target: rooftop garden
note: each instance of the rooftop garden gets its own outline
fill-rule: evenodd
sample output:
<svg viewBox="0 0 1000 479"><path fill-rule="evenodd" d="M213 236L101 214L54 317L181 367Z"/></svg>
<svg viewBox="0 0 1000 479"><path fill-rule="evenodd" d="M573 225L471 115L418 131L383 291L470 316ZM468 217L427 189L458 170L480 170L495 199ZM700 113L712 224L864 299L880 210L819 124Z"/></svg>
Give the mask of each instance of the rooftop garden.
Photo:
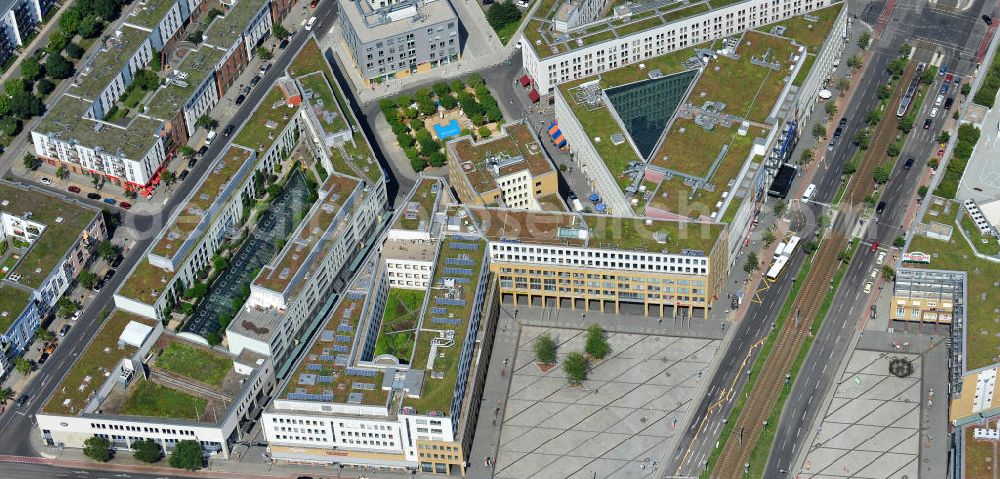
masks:
<svg viewBox="0 0 1000 479"><path fill-rule="evenodd" d="M13 285L0 283L0 334L6 334L13 323L20 315L30 302L31 294Z"/></svg>
<svg viewBox="0 0 1000 479"><path fill-rule="evenodd" d="M267 2L263 0L241 0L226 11L224 16L213 21L204 36L204 42L224 49L229 48L239 39L253 17Z"/></svg>
<svg viewBox="0 0 1000 479"><path fill-rule="evenodd" d="M412 196L408 198L408 202L393 228L413 231L418 230L422 221L428 229L430 225L429 222L434 211L440 192L442 185L437 179L431 178L422 178L420 182L416 187ZM414 203L416 207L411 209L408 203Z"/></svg>
<svg viewBox="0 0 1000 479"><path fill-rule="evenodd" d="M107 50L101 50L93 56L93 60L89 63L90 67L89 71L85 68L81 68L81 73L85 72L74 92L86 98L95 99L110 83L112 78L119 73L147 39L150 34L146 31L126 26L122 26L119 30L122 35L113 35L116 39Z"/></svg>
<svg viewBox="0 0 1000 479"><path fill-rule="evenodd" d="M66 373L60 384L53 392L43 407L42 412L50 414L69 415L79 414L92 394L99 389L113 368L122 359L131 357L138 349L127 345L119 349L118 338L130 321L134 321L151 326L154 322L146 318L116 309L107 319L99 331L92 337L91 341Z"/></svg>
<svg viewBox="0 0 1000 479"><path fill-rule="evenodd" d="M914 235L908 248L908 252L922 252L932 256L928 265L906 264L909 267L967 271L966 338L965 352L966 370L974 370L1000 362L1000 314L994 312L1000 296L1000 288L995 284L1000 275L1000 264L976 257L970 245L956 229L947 242L920 235ZM960 204L934 197L928 197L932 203L922 222L935 222L956 227L956 218L961 208Z"/></svg>
<svg viewBox="0 0 1000 479"><path fill-rule="evenodd" d="M418 333L416 349L413 358L413 368L425 370L423 389L419 398L404 398L404 406L415 408L419 414L427 414L433 410L448 414L455 392L458 376L460 354L469 331L471 321L479 321L479 317L471 318L476 291L480 286L479 281L486 245L483 241L471 242L447 238L443 241L434 271L433 283L421 331ZM439 338L439 331L454 330L454 342L451 346L438 348L438 357L433 358L433 368L429 363L431 342ZM450 259L461 258L469 261L468 275L460 275L456 272L446 272L446 268L452 268ZM467 277L471 282L463 284L456 282L456 288L448 290L442 287L446 278L455 278L456 276ZM478 245L474 250L455 246L460 243L470 243ZM437 379L430 376L431 370L441 372L444 377Z"/></svg>
<svg viewBox="0 0 1000 479"><path fill-rule="evenodd" d="M141 258L134 269L123 283L117 293L123 297L135 300L150 305L157 301L174 277L174 273L154 266L144 258Z"/></svg>
<svg viewBox="0 0 1000 479"><path fill-rule="evenodd" d="M634 218L615 217L603 215L585 215L592 236L587 246L604 248L659 252L664 251L677 255L683 250L698 250L707 255L718 240L724 226L717 223L707 223L676 221L650 220L650 224L646 224L646 220Z"/></svg>
<svg viewBox="0 0 1000 479"><path fill-rule="evenodd" d="M289 107L279 86L275 85L240 130L233 142L244 146L262 153L269 149L277 137L285 128L297 110L297 107Z"/></svg>
<svg viewBox="0 0 1000 479"><path fill-rule="evenodd" d="M487 162L489 158L503 154L512 158L520 156L525 160L507 166L499 171L499 176L506 176L526 169L535 177L555 170L541 146L528 126L521 122L505 125L502 129L501 136L482 140L474 144L471 137L465 137L448 143L449 152L455 161L462 163L471 163L470 167L460 168L475 192L484 193L498 189L496 178Z"/></svg>
<svg viewBox="0 0 1000 479"><path fill-rule="evenodd" d="M828 7L811 12L806 15L801 15L773 24L761 30L770 32L773 26L784 26L786 30L782 36L794 39L796 43L807 47L809 52L817 53L829 35L834 22L845 4L840 2ZM713 5L717 2L712 1Z"/></svg>
<svg viewBox="0 0 1000 479"><path fill-rule="evenodd" d="M411 362L410 354L412 353L416 329L425 295L425 291L391 288L388 295L374 351L376 357L383 354L390 354L399 359L402 363L407 364Z"/></svg>
<svg viewBox="0 0 1000 479"><path fill-rule="evenodd" d="M347 123L342 113L325 76L318 72L299 77L297 79L305 89L311 91L313 95L311 101L316 108L322 108L322 110L330 111L333 115L332 121L323 127L329 132L335 132L347 129ZM324 117L321 111L317 111L316 116L322 121Z"/></svg>
<svg viewBox="0 0 1000 479"><path fill-rule="evenodd" d="M177 5L176 0L147 0L146 3L139 8L133 8L133 14L126 21L131 24L150 29L154 29L162 21L164 16L173 6Z"/></svg>
<svg viewBox="0 0 1000 479"><path fill-rule="evenodd" d="M198 420L205 414L208 406L208 400L147 380L137 379L138 383L131 386L120 413L124 415L175 419Z"/></svg>
<svg viewBox="0 0 1000 479"><path fill-rule="evenodd" d="M233 360L219 353L176 340L169 342L155 362L155 366L187 378L215 387L221 386L227 374L233 370Z"/></svg>

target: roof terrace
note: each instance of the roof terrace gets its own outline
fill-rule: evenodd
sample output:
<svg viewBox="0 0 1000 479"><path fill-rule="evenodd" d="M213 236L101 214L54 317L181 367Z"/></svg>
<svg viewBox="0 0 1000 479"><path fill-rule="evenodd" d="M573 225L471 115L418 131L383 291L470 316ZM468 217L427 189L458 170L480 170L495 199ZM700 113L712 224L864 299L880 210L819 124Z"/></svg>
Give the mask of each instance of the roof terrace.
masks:
<svg viewBox="0 0 1000 479"><path fill-rule="evenodd" d="M58 99L35 128L38 132L53 136L67 142L74 141L88 147L101 149L106 152L130 159L142 159L159 140L158 134L162 126L162 121L142 116L136 117L125 127L105 122L84 118L84 114L91 108L92 102L66 94Z"/></svg>
<svg viewBox="0 0 1000 479"><path fill-rule="evenodd" d="M432 280L432 285L417 335L412 364L413 369L424 371L423 387L419 398L407 396L402 405L414 409L417 414L428 414L435 411L448 414L457 385L460 355L464 343L476 338L467 338L472 321L479 321L479 317L472 317L476 292L482 286L479 281L484 266L485 242L457 236L446 236L442 241Z"/></svg>
<svg viewBox="0 0 1000 479"><path fill-rule="evenodd" d="M344 206L350 207L346 203L360 186L359 181L350 177L332 173L320 188L320 199L314 206L309 216L303 220L297 231L273 263L263 267L253 284L279 292L284 292L292 286L306 280L310 270L320 264L320 256L325 250L324 246L335 241L338 236L330 232L347 222L345 218L349 212Z"/></svg>
<svg viewBox="0 0 1000 479"><path fill-rule="evenodd" d="M205 33L204 38L205 43L227 50L237 41L241 39L243 32L249 28L249 23L265 4L267 4L267 0L238 0L238 2L227 11L224 16L213 21Z"/></svg>
<svg viewBox="0 0 1000 479"><path fill-rule="evenodd" d="M54 268L58 266L69 250L100 212L82 204L66 202L48 195L40 191L20 188L5 182L0 182L0 212L23 219L30 214L30 221L44 225L42 232L10 272L10 274L19 276L18 283L33 288L39 288ZM15 315L20 314L20 309Z"/></svg>
<svg viewBox="0 0 1000 479"><path fill-rule="evenodd" d="M78 82L73 93L92 100L97 98L111 82L113 78L125 68L131 58L148 38L149 32L128 26L124 24L83 66L77 76Z"/></svg>
<svg viewBox="0 0 1000 479"><path fill-rule="evenodd" d="M172 118L184 108L196 90L215 69L216 65L220 62L226 51L207 46L203 46L197 50L188 52L183 61L175 68L175 72L166 85L162 87L150 98L145 107L144 114L165 120Z"/></svg>
<svg viewBox="0 0 1000 479"><path fill-rule="evenodd" d="M503 135L478 142L473 142L472 138L467 136L448 142L449 151L461 165L461 169L474 190L481 194L498 189L497 178L527 170L534 177L555 171L543 148L528 125L520 122L505 125L502 129Z"/></svg>

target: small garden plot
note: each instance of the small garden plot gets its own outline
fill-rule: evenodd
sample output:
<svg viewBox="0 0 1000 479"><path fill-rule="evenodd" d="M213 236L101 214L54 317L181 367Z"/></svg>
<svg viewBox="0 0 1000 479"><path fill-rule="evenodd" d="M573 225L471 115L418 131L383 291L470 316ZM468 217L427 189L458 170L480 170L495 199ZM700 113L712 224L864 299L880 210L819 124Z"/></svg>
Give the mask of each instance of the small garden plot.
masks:
<svg viewBox="0 0 1000 479"><path fill-rule="evenodd" d="M386 354L393 355L403 363L409 364L411 359L417 325L425 295L424 291L396 289L390 289L386 302L379 333L375 347L375 356Z"/></svg>
<svg viewBox="0 0 1000 479"><path fill-rule="evenodd" d="M121 411L125 415L180 419L197 420L205 413L208 401L204 399L149 381L143 381L137 384L126 399Z"/></svg>
<svg viewBox="0 0 1000 479"><path fill-rule="evenodd" d="M480 76L473 75L464 80L455 80L450 83L436 83L432 88L419 90L412 96L402 95L381 100L380 107L396 138L415 171L421 171L428 166L439 167L446 163L446 155L443 147L445 142L456 136L472 135L478 138L487 138L499 130L504 118L499 106ZM458 135L453 126L458 123Z"/></svg>
<svg viewBox="0 0 1000 479"><path fill-rule="evenodd" d="M176 374L216 387L221 386L227 374L233 367L233 362L226 357L186 344L176 341L172 341L164 349L162 353L156 360L156 366Z"/></svg>

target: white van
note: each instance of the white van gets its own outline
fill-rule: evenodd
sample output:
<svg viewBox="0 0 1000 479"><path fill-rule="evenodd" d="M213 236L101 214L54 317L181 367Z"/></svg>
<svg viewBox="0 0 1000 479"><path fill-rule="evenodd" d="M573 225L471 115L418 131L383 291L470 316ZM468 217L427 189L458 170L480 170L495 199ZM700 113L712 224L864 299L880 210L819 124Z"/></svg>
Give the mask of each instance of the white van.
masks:
<svg viewBox="0 0 1000 479"><path fill-rule="evenodd" d="M804 193L803 194L802 198L804 201L808 201L810 199L814 192L816 188L816 184L809 184Z"/></svg>
<svg viewBox="0 0 1000 479"><path fill-rule="evenodd" d="M314 25L316 23L317 19L314 15L313 17L309 18L304 27L306 31L310 31Z"/></svg>
<svg viewBox="0 0 1000 479"><path fill-rule="evenodd" d="M215 131L213 130L212 130L207 133L205 140L205 145L211 145L212 142L217 135Z"/></svg>

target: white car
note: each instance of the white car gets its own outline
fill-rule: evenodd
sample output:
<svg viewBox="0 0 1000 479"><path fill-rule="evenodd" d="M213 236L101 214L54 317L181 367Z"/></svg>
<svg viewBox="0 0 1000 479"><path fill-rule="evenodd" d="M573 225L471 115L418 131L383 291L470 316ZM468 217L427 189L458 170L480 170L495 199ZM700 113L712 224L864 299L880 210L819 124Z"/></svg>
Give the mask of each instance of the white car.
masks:
<svg viewBox="0 0 1000 479"><path fill-rule="evenodd" d="M304 27L305 30L308 31L312 30L313 27L317 20L318 19L314 16L310 18L309 18Z"/></svg>
<svg viewBox="0 0 1000 479"><path fill-rule="evenodd" d="M44 177L39 181L44 185L45 185L49 186L53 184L52 180L48 178L44 178Z"/></svg>
<svg viewBox="0 0 1000 479"><path fill-rule="evenodd" d="M944 100L944 96L942 95L938 95L935 99L934 105L937 106L941 106Z"/></svg>
<svg viewBox="0 0 1000 479"><path fill-rule="evenodd" d="M878 269L876 268L872 270L870 274L870 279L874 280L877 278L878 274Z"/></svg>
<svg viewBox="0 0 1000 479"><path fill-rule="evenodd" d="M877 263L878 265L882 265L885 259L886 255L886 253L884 252L880 252L877 258L876 264Z"/></svg>
<svg viewBox="0 0 1000 479"><path fill-rule="evenodd" d="M873 283L869 281L870 282L866 282L864 286L864 293L866 294L870 294L872 290Z"/></svg>
<svg viewBox="0 0 1000 479"><path fill-rule="evenodd" d="M931 111L929 116L931 117L929 118L935 118L938 112L939 111L937 107L933 107Z"/></svg>
<svg viewBox="0 0 1000 479"><path fill-rule="evenodd" d="M82 314L82 310L78 310L71 316L70 320L74 321L78 320L81 316Z"/></svg>

